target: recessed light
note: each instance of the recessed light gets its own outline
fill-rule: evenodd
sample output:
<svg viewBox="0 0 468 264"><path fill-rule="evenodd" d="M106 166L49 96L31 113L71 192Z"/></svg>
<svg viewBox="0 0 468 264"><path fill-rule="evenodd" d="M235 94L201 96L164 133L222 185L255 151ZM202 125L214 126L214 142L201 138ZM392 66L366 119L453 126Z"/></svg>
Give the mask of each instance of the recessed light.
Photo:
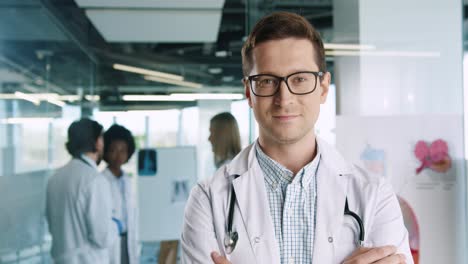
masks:
<svg viewBox="0 0 468 264"><path fill-rule="evenodd" d="M232 82L234 80L234 76L223 76L222 79L223 82Z"/></svg>
<svg viewBox="0 0 468 264"><path fill-rule="evenodd" d="M228 53L227 51L223 50L219 51L216 51L215 54L216 57L227 57Z"/></svg>
<svg viewBox="0 0 468 264"><path fill-rule="evenodd" d="M208 71L209 73L214 74L220 74L222 72L222 68L209 68Z"/></svg>

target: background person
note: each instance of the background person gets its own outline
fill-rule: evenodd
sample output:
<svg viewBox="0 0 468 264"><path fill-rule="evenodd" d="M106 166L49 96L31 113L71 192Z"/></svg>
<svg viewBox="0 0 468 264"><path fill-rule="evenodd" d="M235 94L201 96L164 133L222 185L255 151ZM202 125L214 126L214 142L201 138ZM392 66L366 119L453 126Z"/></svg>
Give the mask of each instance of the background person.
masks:
<svg viewBox="0 0 468 264"><path fill-rule="evenodd" d="M71 124L68 130L68 141L65 146L73 159L60 169L48 180L46 203L46 216L52 238L52 245L51 254L55 264L86 264L109 263L109 247L118 240L118 228L112 220L112 202L109 184L102 174L97 170L97 164L101 162L104 147L102 133L102 126L95 121L84 118Z"/></svg>
<svg viewBox="0 0 468 264"><path fill-rule="evenodd" d="M240 152L241 148L241 143L239 129L237 122L234 116L228 112L224 112L216 115L210 120L210 135L208 139L212 146L212 150L214 155L214 159L215 165L217 169L223 165L228 163Z"/></svg>
<svg viewBox="0 0 468 264"><path fill-rule="evenodd" d="M104 134L104 159L108 166L102 173L110 183L113 203L113 217L120 225L120 241L114 244L110 251L110 264L135 264L139 263L138 240L138 211L133 191L130 177L122 170L122 166L131 158L135 151L135 141L130 131L124 127L116 124L110 127Z"/></svg>

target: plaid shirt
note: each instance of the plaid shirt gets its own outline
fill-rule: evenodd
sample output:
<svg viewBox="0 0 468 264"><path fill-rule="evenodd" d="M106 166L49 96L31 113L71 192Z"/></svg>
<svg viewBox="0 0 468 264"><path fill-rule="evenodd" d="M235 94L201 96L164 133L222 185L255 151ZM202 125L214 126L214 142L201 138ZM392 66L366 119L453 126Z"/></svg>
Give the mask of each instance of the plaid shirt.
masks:
<svg viewBox="0 0 468 264"><path fill-rule="evenodd" d="M256 153L259 164L263 172L269 201L269 206L275 230L275 236L279 244L281 261L282 264L304 263L312 263L312 257L314 242L316 215L316 174L320 159L320 152L318 151L314 160L301 169L296 175L286 168L266 155L257 142L256 147Z"/></svg>

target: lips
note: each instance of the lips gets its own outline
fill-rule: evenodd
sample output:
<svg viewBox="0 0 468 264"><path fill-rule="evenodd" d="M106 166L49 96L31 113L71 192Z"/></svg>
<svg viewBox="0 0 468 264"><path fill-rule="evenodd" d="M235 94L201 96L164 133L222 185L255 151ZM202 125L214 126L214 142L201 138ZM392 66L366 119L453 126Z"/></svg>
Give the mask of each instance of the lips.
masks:
<svg viewBox="0 0 468 264"><path fill-rule="evenodd" d="M289 115L274 115L273 118L281 121L287 121L292 120L298 117L300 115L293 115L287 114Z"/></svg>

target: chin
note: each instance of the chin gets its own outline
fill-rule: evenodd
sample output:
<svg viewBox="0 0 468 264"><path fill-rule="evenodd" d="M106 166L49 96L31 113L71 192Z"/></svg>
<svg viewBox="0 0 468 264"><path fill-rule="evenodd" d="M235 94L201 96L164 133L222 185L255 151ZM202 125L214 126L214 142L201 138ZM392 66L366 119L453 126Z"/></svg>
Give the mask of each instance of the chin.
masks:
<svg viewBox="0 0 468 264"><path fill-rule="evenodd" d="M307 137L308 133L306 132L302 133L298 133L298 129L294 129L288 130L290 129L285 129L281 131L278 131L278 133L274 133L271 135L273 140L281 144L293 144L299 142Z"/></svg>

